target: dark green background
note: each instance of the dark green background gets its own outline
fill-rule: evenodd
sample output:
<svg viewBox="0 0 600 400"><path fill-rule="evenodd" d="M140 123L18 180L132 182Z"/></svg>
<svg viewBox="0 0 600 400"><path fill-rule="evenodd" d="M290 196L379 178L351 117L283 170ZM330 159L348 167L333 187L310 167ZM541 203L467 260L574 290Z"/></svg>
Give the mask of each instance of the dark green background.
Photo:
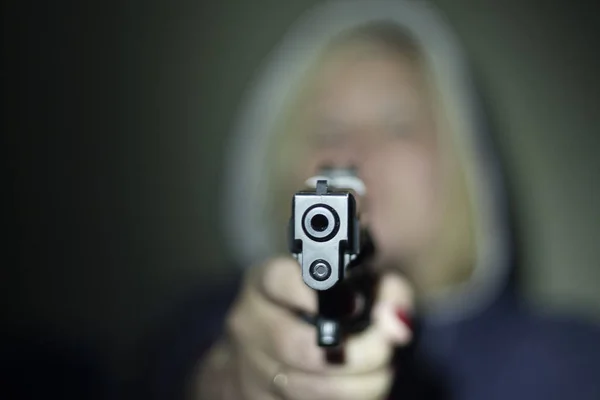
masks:
<svg viewBox="0 0 600 400"><path fill-rule="evenodd" d="M14 2L4 5L4 130L9 192L5 199L5 277L1 279L6 331L49 333L96 343L112 369L123 378L134 377L143 341L164 323L163 315L193 288L224 279L228 274L218 229L217 211L222 159L231 123L245 87L285 28L314 1L260 0L205 4L190 1L58 2ZM597 43L599 16L591 2L437 0L464 41L488 102L516 198L525 263L524 289L529 298L546 308L571 310L593 318L600 318L600 275L599 146L600 66Z"/></svg>

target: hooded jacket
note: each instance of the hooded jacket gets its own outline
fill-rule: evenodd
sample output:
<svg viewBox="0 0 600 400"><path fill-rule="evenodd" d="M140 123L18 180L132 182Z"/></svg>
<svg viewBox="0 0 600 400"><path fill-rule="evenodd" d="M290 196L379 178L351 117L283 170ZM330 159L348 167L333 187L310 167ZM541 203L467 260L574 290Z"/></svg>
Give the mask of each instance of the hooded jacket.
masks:
<svg viewBox="0 0 600 400"><path fill-rule="evenodd" d="M233 260L242 270L273 255L277 250L273 245L279 232L264 220L273 184L270 180L269 149L276 133L275 125L320 52L336 35L349 29L377 21L393 22L408 32L419 46L454 136L450 138L464 171L469 199L472 206L475 243L475 265L469 281L452 287L429 300L420 321L415 344L397 355L401 368L390 398L523 399L544 399L555 398L600 399L600 381L594 377L600 369L600 335L597 328L566 319L541 318L521 307L514 293L511 278L515 264L506 194L499 165L462 49L443 16L424 1L335 1L321 4L304 15L292 27L268 58L246 95L228 149L223 207L225 239L230 244ZM164 356L155 372L155 398L178 398L175 394L201 353L220 332L220 324L236 291L233 285L211 298L212 308L201 307L202 300L191 301L185 308L190 314L181 325L172 346L164 345Z"/></svg>

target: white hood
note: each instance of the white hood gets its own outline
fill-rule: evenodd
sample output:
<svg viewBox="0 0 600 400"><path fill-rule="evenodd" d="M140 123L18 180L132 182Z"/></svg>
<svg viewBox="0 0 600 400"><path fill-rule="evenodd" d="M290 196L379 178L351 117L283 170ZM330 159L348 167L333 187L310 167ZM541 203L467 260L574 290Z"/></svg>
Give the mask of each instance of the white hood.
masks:
<svg viewBox="0 0 600 400"><path fill-rule="evenodd" d="M452 130L459 133L454 139L462 164L472 166L465 170L469 195L474 206L475 221L476 267L471 279L459 287L453 288L426 307L427 318L436 323L448 323L472 314L484 308L495 299L506 282L509 267L504 195L494 153L488 148L487 130L482 126L473 87L461 49L443 17L427 3L414 1L336 1L325 3L311 10L294 24L283 40L274 50L247 94L228 149L232 150L226 161L225 190L222 208L226 240L231 247L233 259L243 266L249 266L274 254L273 233L261 219L260 211L266 203L270 186L265 173L268 147L275 125L295 87L327 43L341 32L370 22L381 21L394 22L410 33L420 47L446 109L453 113L458 125Z"/></svg>

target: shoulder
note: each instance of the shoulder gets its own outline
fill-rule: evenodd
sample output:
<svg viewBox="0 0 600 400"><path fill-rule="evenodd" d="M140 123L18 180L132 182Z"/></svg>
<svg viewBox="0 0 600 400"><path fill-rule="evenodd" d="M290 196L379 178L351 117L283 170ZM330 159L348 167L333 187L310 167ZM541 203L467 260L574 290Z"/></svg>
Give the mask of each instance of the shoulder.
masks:
<svg viewBox="0 0 600 400"><path fill-rule="evenodd" d="M464 398L511 399L553 399L576 398L581 400L600 399L600 380L597 375L600 370L600 326L574 317L542 315L525 309L513 303L502 307L497 307L486 314L467 323L462 327L452 361L453 372Z"/></svg>
<svg viewBox="0 0 600 400"><path fill-rule="evenodd" d="M515 319L514 330L508 332L508 337L514 341L511 347L515 357L526 355L548 361L547 365L567 365L573 367L578 365L585 366L600 366L600 325L569 316L553 316L530 313L523 313Z"/></svg>
<svg viewBox="0 0 600 400"><path fill-rule="evenodd" d="M519 388L521 393L529 392L536 394L534 398L539 398L542 394L548 398L600 399L600 381L597 376L600 369L600 326L571 317L537 315L532 313L524 313L513 319L512 327L508 324L505 334L505 343L497 349L503 354L504 361L498 370L500 378L510 379Z"/></svg>

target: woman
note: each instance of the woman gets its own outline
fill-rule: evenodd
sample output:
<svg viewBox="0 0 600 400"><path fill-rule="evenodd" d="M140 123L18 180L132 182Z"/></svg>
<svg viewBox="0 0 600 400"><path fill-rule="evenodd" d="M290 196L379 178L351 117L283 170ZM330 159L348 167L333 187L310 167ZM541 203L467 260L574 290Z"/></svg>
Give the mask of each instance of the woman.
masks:
<svg viewBox="0 0 600 400"><path fill-rule="evenodd" d="M600 337L597 328L563 320L543 319L521 308L511 279L514 262L504 193L498 170L461 53L441 17L423 2L373 2L329 3L314 10L296 25L275 54L248 100L234 141L225 217L238 263L249 267L231 306L225 294L210 314L195 310L196 326L184 329L190 340L178 340L178 352L168 347L167 353L187 355L164 363L172 367L190 398L223 399L339 399L420 398L499 399L600 398L600 383L594 378L600 366ZM316 307L315 293L303 284L297 262L285 255L285 228L292 194L322 166L355 167L368 192L359 202L362 223L368 227L378 251L374 266L393 272L383 272L370 328L346 341L344 365L326 363L322 350L316 346L314 328L295 317L283 303L312 312ZM206 352L201 343L210 343Z"/></svg>

